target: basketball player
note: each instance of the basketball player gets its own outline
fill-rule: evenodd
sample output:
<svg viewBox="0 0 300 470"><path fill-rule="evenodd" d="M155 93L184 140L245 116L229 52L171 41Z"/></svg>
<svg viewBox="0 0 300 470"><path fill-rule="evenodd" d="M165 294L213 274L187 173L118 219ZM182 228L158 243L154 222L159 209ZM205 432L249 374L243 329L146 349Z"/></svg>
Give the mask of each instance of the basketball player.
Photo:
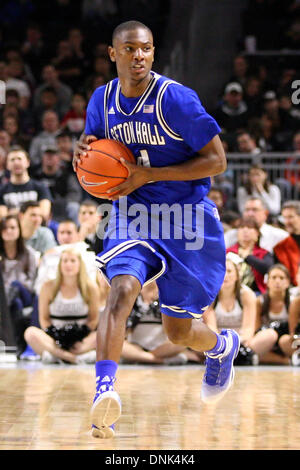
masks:
<svg viewBox="0 0 300 470"><path fill-rule="evenodd" d="M88 105L85 131L76 146L73 159L74 170L86 158L89 145L93 140L105 138L119 140L128 146L137 159L137 165L122 161L129 171L128 179L117 187L118 193L110 197L114 201L114 219L119 230L110 221L104 241L104 250L96 257L99 267L110 283L111 287L105 310L101 315L97 336L96 393L91 412L93 435L105 438L114 436L114 425L121 413L121 401L113 387L125 333L126 320L143 285L156 279L159 290L160 303L165 331L173 343L182 345L206 353L206 367L201 392L202 399L206 402L217 401L228 390L233 380L233 361L239 349L239 337L233 330L224 330L219 334L213 333L200 319L203 313L214 300L223 282L225 271L225 248L222 228L216 207L206 196L210 187L210 177L223 172L226 167L226 160L219 136L220 128L212 117L205 112L195 91L151 71L154 58L153 36L148 27L136 21L121 23L115 30L109 50L110 59L116 63L118 78L95 90ZM143 208L149 226L157 219L161 225L169 207L179 207L186 216L182 222L183 237L173 236L167 237L151 233L150 229L140 236L132 237L126 230L132 221L129 210L138 202ZM153 215L153 208L163 204L164 210L160 216ZM187 245L194 233L203 242ZM178 228L169 216L170 234ZM202 210L201 224L197 223L199 217L198 209ZM126 199L127 210L121 207Z"/></svg>

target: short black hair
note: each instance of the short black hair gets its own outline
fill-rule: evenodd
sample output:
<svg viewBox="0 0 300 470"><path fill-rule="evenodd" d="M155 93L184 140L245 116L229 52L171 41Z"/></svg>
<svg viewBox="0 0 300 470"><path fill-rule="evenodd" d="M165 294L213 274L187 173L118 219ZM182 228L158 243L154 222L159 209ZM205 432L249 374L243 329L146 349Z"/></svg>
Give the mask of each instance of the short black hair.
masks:
<svg viewBox="0 0 300 470"><path fill-rule="evenodd" d="M134 20L130 20L122 23L117 26L114 30L112 36L112 42L114 45L115 40L118 35L124 31L131 31L138 28L141 28L146 30L153 36L152 32L150 28L144 24L138 21Z"/></svg>
<svg viewBox="0 0 300 470"><path fill-rule="evenodd" d="M39 202L35 201L27 201L23 203L22 204L20 208L20 213L24 214L29 208L36 207L40 207L40 206Z"/></svg>

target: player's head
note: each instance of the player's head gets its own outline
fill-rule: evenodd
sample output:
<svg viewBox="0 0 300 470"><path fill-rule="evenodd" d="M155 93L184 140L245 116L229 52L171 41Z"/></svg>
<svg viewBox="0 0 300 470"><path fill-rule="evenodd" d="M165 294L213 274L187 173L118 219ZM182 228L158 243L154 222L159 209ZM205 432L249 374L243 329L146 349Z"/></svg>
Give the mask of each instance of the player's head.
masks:
<svg viewBox="0 0 300 470"><path fill-rule="evenodd" d="M148 76L154 60L154 55L153 36L151 31L147 26L140 22L136 21L128 21L123 23L122 23L115 28L112 38L112 46L109 47L109 51L110 59L117 64L116 65L119 78L128 79L134 82L140 82Z"/></svg>

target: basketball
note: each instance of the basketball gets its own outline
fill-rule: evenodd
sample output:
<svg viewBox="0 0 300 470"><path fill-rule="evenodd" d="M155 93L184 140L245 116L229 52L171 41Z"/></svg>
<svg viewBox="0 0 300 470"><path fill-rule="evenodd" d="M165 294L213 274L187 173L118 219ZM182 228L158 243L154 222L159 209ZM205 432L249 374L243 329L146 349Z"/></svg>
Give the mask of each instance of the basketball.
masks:
<svg viewBox="0 0 300 470"><path fill-rule="evenodd" d="M131 163L135 163L135 158L131 151L122 143L114 140L106 139L100 139L89 144L92 149L88 151L87 156L82 158L80 163L77 166L77 177L82 188L90 194L96 197L107 199L106 191L124 182L128 176L128 170L124 167L120 161L122 157ZM110 192L110 195L115 194Z"/></svg>

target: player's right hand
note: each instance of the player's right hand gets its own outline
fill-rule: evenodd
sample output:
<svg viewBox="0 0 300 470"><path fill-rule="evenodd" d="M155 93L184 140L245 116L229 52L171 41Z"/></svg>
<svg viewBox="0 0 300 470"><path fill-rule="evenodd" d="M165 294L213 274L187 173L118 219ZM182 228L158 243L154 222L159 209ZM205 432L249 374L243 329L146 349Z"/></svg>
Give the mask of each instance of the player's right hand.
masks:
<svg viewBox="0 0 300 470"><path fill-rule="evenodd" d="M76 172L78 163L81 163L81 159L85 157L87 157L88 153L87 152L91 149L89 145L91 143L99 139L94 135L90 135L82 134L80 138L76 143L74 148L72 165L75 172Z"/></svg>

